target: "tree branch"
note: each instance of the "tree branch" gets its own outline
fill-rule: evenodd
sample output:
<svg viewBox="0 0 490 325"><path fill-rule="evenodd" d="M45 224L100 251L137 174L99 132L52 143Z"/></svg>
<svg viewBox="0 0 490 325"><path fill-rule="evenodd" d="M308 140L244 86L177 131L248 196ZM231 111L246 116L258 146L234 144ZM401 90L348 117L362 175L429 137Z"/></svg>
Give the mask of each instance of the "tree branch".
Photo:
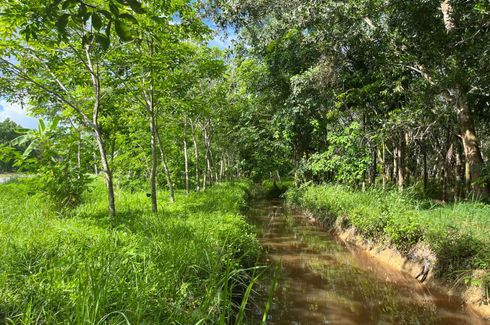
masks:
<svg viewBox="0 0 490 325"><path fill-rule="evenodd" d="M3 58L0 58L0 61L7 65L11 73L24 80L32 84L46 93L56 98L60 102L72 108L83 118L85 123L91 127L93 127L93 125L86 115L83 113L76 103L73 103L69 100L62 96L57 92L42 84L35 80L33 77L22 71L16 66L14 64Z"/></svg>

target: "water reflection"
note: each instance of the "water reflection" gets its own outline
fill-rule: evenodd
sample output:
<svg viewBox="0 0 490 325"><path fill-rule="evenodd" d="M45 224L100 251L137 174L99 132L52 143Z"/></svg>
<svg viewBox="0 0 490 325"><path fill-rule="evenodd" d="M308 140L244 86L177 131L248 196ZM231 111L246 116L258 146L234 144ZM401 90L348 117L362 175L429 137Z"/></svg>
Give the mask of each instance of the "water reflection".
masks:
<svg viewBox="0 0 490 325"><path fill-rule="evenodd" d="M270 312L268 324L293 324L297 325L334 324L478 324L479 320L473 319L464 311L460 300L448 296L436 290L431 290L420 284L407 274L390 269L378 263L354 246L341 243L333 236L319 227L309 224L307 220L300 215L286 210L279 201L269 202L256 203L250 213L251 219L257 226L261 240L266 252L263 260L279 268L279 280ZM270 277L265 277L261 284L265 293L270 287ZM262 319L261 311L257 309L255 323ZM260 302L257 306L265 306L265 302Z"/></svg>

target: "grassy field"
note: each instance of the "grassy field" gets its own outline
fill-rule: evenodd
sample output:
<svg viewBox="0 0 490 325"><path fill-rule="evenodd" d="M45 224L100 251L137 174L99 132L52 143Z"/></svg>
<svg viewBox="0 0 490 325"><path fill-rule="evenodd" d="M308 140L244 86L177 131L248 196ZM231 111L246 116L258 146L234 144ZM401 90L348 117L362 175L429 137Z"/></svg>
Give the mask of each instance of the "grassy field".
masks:
<svg viewBox="0 0 490 325"><path fill-rule="evenodd" d="M36 193L27 179L0 185L0 321L9 324L83 324L226 324L235 322L237 317L241 317L239 305L254 272L252 268L260 252L260 247L251 228L240 214L240 209L245 206L246 185L241 183L217 185L204 193L194 194L188 199L181 193L177 193L177 204L167 204L164 199L165 193L159 193L162 203L158 215L150 213L150 202L145 193L117 192L118 214L116 221L107 218L104 186L96 180L91 191L85 195L83 204L78 209L60 214L51 210L43 197Z"/></svg>
<svg viewBox="0 0 490 325"><path fill-rule="evenodd" d="M292 189L286 194L288 201L308 209L328 224L334 224L340 217L344 226L352 225L362 234L366 237L382 241L395 246L403 253L407 253L414 245L421 241L428 243L436 255L438 260L436 267L439 276L453 281L469 274L475 269L486 270L487 276L482 279L472 281L490 284L490 206L471 202L450 204L441 206L434 205L427 201L417 199L415 193L408 190L402 194L396 191L369 190L365 192L353 191L345 186L310 186L297 189Z"/></svg>

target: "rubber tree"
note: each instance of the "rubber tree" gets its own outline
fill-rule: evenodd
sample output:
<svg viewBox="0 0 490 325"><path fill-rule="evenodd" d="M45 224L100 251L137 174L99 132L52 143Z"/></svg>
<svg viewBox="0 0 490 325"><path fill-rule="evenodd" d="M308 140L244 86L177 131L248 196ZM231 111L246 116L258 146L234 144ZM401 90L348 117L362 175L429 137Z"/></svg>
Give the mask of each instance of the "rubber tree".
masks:
<svg viewBox="0 0 490 325"><path fill-rule="evenodd" d="M80 2L68 1L43 4L34 1L25 1L2 3L2 10L6 13L1 23L2 41L0 62L3 72L11 77L18 87L14 95L23 94L26 99L36 106L46 106L46 115L54 115L73 116L85 129L93 134L96 142L106 182L108 201L108 209L110 216L115 217L116 213L113 178L104 137L99 118L101 113L110 114L109 108L104 105L104 95L107 90L103 82L108 73L104 65L104 55L108 52L111 41L130 39L129 25L134 18L128 13L119 17L119 12L127 8L121 4L110 3L112 14L105 10L102 2L94 2L93 6ZM116 26L117 35L110 32L113 24ZM36 24L30 23L34 19Z"/></svg>
<svg viewBox="0 0 490 325"><path fill-rule="evenodd" d="M127 44L112 58L112 64L120 67L117 81L124 90L121 97L129 97L129 105L136 107L140 114L146 117L149 133L149 145L151 149L149 174L150 193L153 213L158 211L157 190L157 176L159 160L162 164L170 194L170 201L174 203L175 197L164 139L173 136L163 128L169 112L176 111L184 100L182 94L186 84L195 77L186 75L183 79L181 71L191 63L202 41L210 31L197 16L193 7L188 4L177 1L156 1L147 4L146 10L152 15L139 18L134 42ZM176 22L173 17L178 11L182 21Z"/></svg>
<svg viewBox="0 0 490 325"><path fill-rule="evenodd" d="M452 100L456 114L459 126L460 136L462 140L467 167L465 171L465 180L467 188L472 188L477 196L487 199L489 195L488 183L488 179L482 179L484 163L480 146L480 141L476 133L473 114L468 97L468 93L471 89L471 85L468 79L467 72L464 65L464 56L458 53L454 53L454 63L452 74L455 75L451 88L447 90L448 94ZM468 22L469 17L464 17L466 13L462 12L455 13L455 9L451 1L446 0L440 4L443 15L444 25L450 39L457 41L464 42L467 36L466 32L461 35L460 30L464 30L468 28L475 29ZM458 5L457 9L465 9ZM485 7L480 7L481 11ZM457 18L453 17L457 14ZM475 9L479 8L475 6Z"/></svg>

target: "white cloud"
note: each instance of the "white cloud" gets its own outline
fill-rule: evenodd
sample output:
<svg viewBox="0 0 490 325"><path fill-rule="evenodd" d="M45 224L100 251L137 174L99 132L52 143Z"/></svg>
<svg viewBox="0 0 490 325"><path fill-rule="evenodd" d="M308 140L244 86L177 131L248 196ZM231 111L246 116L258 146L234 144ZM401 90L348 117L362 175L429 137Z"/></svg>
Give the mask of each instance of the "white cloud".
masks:
<svg viewBox="0 0 490 325"><path fill-rule="evenodd" d="M7 103L4 99L0 99L0 121L7 120L5 119L9 118L14 121L18 124L24 127L28 128L33 129L37 128L38 123L38 119L28 116L26 111L22 108L20 104L14 103Z"/></svg>

